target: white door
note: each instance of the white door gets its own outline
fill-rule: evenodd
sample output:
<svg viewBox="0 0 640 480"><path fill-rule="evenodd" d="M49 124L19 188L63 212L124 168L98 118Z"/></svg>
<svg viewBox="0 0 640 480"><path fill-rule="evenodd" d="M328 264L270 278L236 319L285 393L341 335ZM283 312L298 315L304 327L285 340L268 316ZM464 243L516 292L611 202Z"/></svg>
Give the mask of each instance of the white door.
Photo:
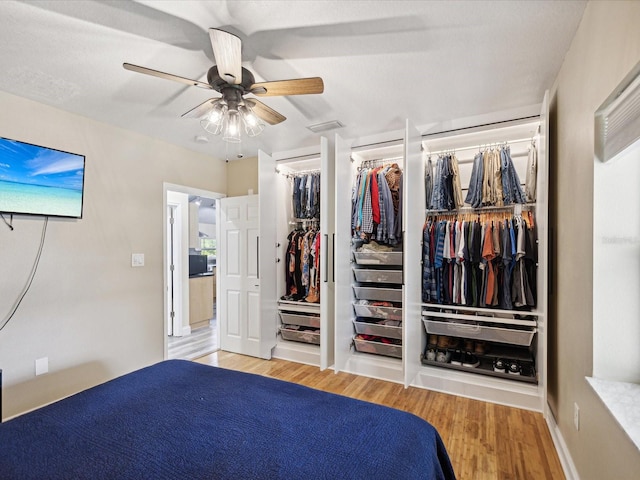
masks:
<svg viewBox="0 0 640 480"><path fill-rule="evenodd" d="M332 269L335 276L335 307L335 363L334 368L336 372L345 370L351 351L353 328L351 321L353 310L351 292L352 275L351 268L351 203L352 181L355 176L355 165L350 161L351 145L336 134L335 141L335 237L333 258L334 262Z"/></svg>
<svg viewBox="0 0 640 480"><path fill-rule="evenodd" d="M278 262L277 213L276 209L279 208L276 169L276 164L274 159L271 155L259 150L258 155L259 177L259 194L260 198L259 215L260 221L258 254L259 278L265 280L261 282L260 293L260 337L261 343L259 353L260 358L270 359L277 342L277 328L278 322L277 303L278 297L277 274Z"/></svg>
<svg viewBox="0 0 640 480"><path fill-rule="evenodd" d="M166 323L168 336L182 336L190 333L188 319L188 303L185 304L185 295L188 300L188 290L184 293L184 288L188 288L187 276L189 271L185 271L187 264L188 257L186 232L183 231L185 215L188 208L188 198L186 194L174 191L166 191L166 198L166 235L165 239L166 245L166 260L165 264L166 274L166 301L167 305L166 312ZM186 318L186 330L182 325Z"/></svg>
<svg viewBox="0 0 640 480"><path fill-rule="evenodd" d="M320 219L321 245L320 258L322 262L320 268L321 280L320 291L321 327L320 331L321 341L320 369L323 370L334 365L335 349L334 278L334 267L333 263L335 235L334 211L335 205L335 163L334 159L335 151L330 151L328 139L321 136L321 185L320 189L321 211Z"/></svg>
<svg viewBox="0 0 640 480"><path fill-rule="evenodd" d="M225 198L218 200L218 240L219 244L217 261L218 303L218 319L220 327L220 346L222 350L254 356L260 356L260 341L261 337L260 318L260 289L258 259L259 261L259 203L257 195Z"/></svg>
<svg viewBox="0 0 640 480"><path fill-rule="evenodd" d="M425 218L423 206L425 205L424 178L424 165L421 158L421 135L408 119L405 128L404 151L403 194L403 250L405 259L420 259L422 254L422 225ZM404 383L405 387L409 386L418 374L420 366L420 354L422 347L421 301L422 271L422 266L420 262L404 261L403 266L403 357Z"/></svg>
<svg viewBox="0 0 640 480"><path fill-rule="evenodd" d="M176 245L174 225L177 206L173 205L167 205L167 237L168 241L167 252L167 293L166 297L167 301L167 335L173 335L174 330L177 331L174 324L174 320L176 315L175 306L175 298L176 294L175 285L175 261Z"/></svg>

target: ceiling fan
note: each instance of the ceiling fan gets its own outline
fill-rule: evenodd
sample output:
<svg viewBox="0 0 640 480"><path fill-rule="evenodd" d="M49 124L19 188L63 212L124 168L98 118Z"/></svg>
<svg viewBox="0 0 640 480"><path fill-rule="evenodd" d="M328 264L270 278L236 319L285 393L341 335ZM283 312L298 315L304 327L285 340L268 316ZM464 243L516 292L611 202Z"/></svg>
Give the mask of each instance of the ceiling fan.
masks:
<svg viewBox="0 0 640 480"><path fill-rule="evenodd" d="M319 77L304 78L256 83L253 74L241 65L242 60L241 56L242 42L238 36L219 29L209 28L209 34L215 59L217 63L208 70L207 83L123 62L124 69L219 92L221 96L210 99L183 114L184 118L200 118L202 127L207 131L214 134L223 133L223 140L230 142L240 142L240 128L243 123L248 136L255 136L262 132L264 126L258 119L274 126L287 118L255 98L244 98L249 94L257 96L278 96L312 94L321 94L324 89L323 80Z"/></svg>

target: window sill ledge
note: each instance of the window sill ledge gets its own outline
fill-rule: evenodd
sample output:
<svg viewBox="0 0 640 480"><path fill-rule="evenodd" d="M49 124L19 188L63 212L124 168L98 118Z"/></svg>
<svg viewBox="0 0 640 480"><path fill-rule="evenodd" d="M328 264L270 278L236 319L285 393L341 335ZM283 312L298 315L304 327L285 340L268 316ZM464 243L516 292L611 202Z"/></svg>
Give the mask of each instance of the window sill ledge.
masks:
<svg viewBox="0 0 640 480"><path fill-rule="evenodd" d="M588 382L612 414L623 429L635 444L640 451L640 384L606 380L598 378L586 377Z"/></svg>

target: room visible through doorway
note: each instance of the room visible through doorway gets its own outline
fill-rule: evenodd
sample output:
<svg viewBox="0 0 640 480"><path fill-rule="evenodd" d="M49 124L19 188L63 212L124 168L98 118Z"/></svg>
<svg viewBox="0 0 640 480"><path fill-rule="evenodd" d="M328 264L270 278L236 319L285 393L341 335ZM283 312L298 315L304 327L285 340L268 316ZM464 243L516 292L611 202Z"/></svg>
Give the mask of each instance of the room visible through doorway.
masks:
<svg viewBox="0 0 640 480"><path fill-rule="evenodd" d="M225 195L183 186L165 185L165 240L164 244L165 256L165 316L164 321L166 334L164 344L165 358L193 359L219 350L219 328L216 316L216 258L217 254L216 201Z"/></svg>

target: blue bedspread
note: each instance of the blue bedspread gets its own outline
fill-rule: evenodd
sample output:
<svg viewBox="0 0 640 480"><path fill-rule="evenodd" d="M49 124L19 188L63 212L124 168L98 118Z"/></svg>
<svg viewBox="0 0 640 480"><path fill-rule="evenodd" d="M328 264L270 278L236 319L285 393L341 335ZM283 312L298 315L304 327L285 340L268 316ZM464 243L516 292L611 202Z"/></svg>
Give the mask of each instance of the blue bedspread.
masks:
<svg viewBox="0 0 640 480"><path fill-rule="evenodd" d="M244 480L251 479L449 479L454 476L445 448L436 430L428 423L412 414L274 379L180 360L169 360L128 374L0 425L0 479L151 479L155 480L222 479Z"/></svg>

